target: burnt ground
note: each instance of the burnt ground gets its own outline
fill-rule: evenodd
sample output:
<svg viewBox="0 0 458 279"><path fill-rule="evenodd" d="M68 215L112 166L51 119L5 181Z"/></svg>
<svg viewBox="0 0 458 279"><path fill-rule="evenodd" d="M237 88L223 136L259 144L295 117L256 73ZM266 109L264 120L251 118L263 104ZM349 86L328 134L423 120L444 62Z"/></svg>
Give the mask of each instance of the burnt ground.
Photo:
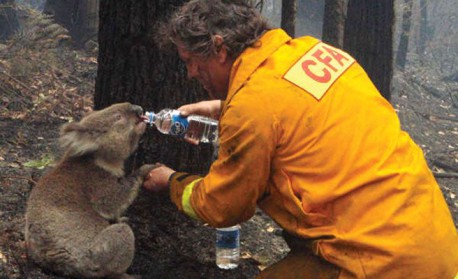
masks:
<svg viewBox="0 0 458 279"><path fill-rule="evenodd" d="M219 270L214 263L214 230L177 213L175 207L169 203L168 195L154 195L142 191L140 197L130 209L127 215L136 235L137 252L130 272L143 275L144 278L253 278L260 270L281 258L287 252L287 248L281 237L281 230L266 216L259 211L250 221L242 224L241 247L242 259L239 268L231 271ZM58 135L58 128L67 120L47 115L36 118L30 114L23 118L4 112L0 119L0 269L0 278L61 278L55 275L45 272L28 262L24 249L24 237L23 233L25 205L26 200L35 180L39 178L45 170L24 166L34 160L41 160L44 165L49 154L57 154L56 142ZM458 204L456 197L458 185L457 170L458 151L457 146L458 129L456 123L456 109L449 103L429 94L421 85L411 86L417 83L397 74L395 82L399 88L393 101L405 128L423 149L430 165L435 174L457 224Z"/></svg>
<svg viewBox="0 0 458 279"><path fill-rule="evenodd" d="M60 277L40 269L28 261L24 247L24 217L26 200L36 180L50 167L49 163L58 153L56 143L60 126L73 117L78 118L91 107L95 73L97 68L96 53L92 51L76 51L62 44L66 32L56 32L56 26L51 30L55 39L35 31L4 45L0 44L0 84L1 100L0 115L0 278L31 278L54 279ZM177 212L166 195L155 195L142 191L138 199L128 211L127 216L136 236L136 254L129 272L143 275L143 278L253 278L259 271L283 257L289 251L281 237L281 230L265 215L258 211L252 219L242 225L241 242L241 264L236 270L224 271L217 268L214 261L214 230L192 220ZM402 125L423 150L446 199L456 224L458 224L458 118L458 80L442 78L441 75L417 65L403 74L396 72L393 82L392 102L400 117ZM39 20L48 27L53 24L33 16L35 22ZM46 39L47 46L40 39Z"/></svg>

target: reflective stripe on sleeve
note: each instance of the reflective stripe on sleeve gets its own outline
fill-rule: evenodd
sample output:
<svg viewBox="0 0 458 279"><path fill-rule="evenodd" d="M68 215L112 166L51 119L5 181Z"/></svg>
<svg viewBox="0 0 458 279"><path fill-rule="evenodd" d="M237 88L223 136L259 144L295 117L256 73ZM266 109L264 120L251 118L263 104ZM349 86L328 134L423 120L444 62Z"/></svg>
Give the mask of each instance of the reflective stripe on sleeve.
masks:
<svg viewBox="0 0 458 279"><path fill-rule="evenodd" d="M191 201L190 201L193 188L194 188L195 184L201 180L203 179L201 178L200 178L193 181L185 187L182 197L182 203L183 211L189 216L195 219L199 219L196 214L193 208L192 209Z"/></svg>

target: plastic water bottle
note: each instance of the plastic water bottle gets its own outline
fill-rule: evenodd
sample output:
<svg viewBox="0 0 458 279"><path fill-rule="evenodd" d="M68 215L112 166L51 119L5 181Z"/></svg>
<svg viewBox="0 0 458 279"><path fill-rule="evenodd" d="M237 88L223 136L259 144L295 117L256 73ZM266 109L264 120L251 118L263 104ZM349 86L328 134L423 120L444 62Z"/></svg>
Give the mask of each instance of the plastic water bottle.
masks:
<svg viewBox="0 0 458 279"><path fill-rule="evenodd" d="M240 225L233 226L224 228L216 228L216 263L219 268L224 269L233 269L237 267L239 263L240 255Z"/></svg>
<svg viewBox="0 0 458 279"><path fill-rule="evenodd" d="M188 117L180 116L180 111L166 108L157 113L151 112L146 112L144 121L152 125L154 124L161 133L183 138L197 144L198 142L209 143L215 143L218 139L218 121L207 117L196 115L189 115Z"/></svg>

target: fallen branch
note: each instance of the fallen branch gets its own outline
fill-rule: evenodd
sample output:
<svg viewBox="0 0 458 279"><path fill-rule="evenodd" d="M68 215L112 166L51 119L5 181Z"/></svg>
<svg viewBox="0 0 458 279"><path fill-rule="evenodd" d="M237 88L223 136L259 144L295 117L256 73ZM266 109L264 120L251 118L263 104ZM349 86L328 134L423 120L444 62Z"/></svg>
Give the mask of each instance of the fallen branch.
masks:
<svg viewBox="0 0 458 279"><path fill-rule="evenodd" d="M437 172L433 171L433 175L437 178L458 178L458 173L453 173L441 172Z"/></svg>
<svg viewBox="0 0 458 279"><path fill-rule="evenodd" d="M455 117L444 116L429 114L416 110L413 106L409 106L410 108L414 113L427 120L434 121L438 120L438 119L451 121L454 122L458 122L458 119Z"/></svg>
<svg viewBox="0 0 458 279"><path fill-rule="evenodd" d="M14 81L29 91L31 91L31 88L19 80L8 74L6 72L0 71L0 73L5 75L6 76L10 79Z"/></svg>
<svg viewBox="0 0 458 279"><path fill-rule="evenodd" d="M34 186L35 185L37 184L37 181L36 181L31 178L26 177L22 176L0 176L1 179L21 179L29 181L31 184L32 182Z"/></svg>
<svg viewBox="0 0 458 279"><path fill-rule="evenodd" d="M458 167L455 166L447 163L444 163L444 159L442 158L438 158L434 160L432 160L432 164L434 168L435 167L443 169L447 171L451 171L453 173L458 173Z"/></svg>
<svg viewBox="0 0 458 279"><path fill-rule="evenodd" d="M442 116L436 115L429 115L425 114L426 117L430 120L434 120L439 119L451 121L456 122L458 122L458 119L455 117Z"/></svg>

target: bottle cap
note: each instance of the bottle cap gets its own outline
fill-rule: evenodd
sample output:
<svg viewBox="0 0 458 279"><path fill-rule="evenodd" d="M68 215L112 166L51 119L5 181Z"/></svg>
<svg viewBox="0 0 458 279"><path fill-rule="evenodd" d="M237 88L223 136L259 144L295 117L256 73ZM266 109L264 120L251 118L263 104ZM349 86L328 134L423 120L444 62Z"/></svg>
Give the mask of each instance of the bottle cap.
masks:
<svg viewBox="0 0 458 279"><path fill-rule="evenodd" d="M152 125L155 122L153 122L155 118L155 113L153 112L145 112L145 115L142 116L142 119L143 121Z"/></svg>

